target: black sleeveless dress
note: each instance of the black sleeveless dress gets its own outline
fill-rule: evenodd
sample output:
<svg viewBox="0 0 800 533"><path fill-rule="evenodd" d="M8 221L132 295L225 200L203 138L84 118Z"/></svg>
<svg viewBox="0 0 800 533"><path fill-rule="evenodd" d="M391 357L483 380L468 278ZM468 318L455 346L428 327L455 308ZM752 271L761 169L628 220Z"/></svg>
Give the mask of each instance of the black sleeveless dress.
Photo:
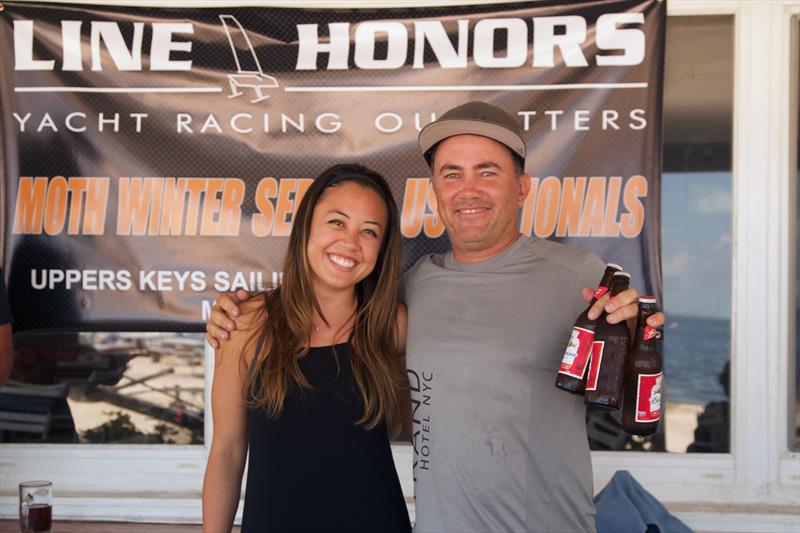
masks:
<svg viewBox="0 0 800 533"><path fill-rule="evenodd" d="M248 413L249 461L242 532L409 532L410 524L404 499L392 457L386 426L382 423L370 431L354 424L363 415L363 406L352 372L350 361L351 349L349 344L312 348L300 362L300 368L313 388L306 390L294 384L286 395L282 417L270 419L262 409L250 409Z"/></svg>

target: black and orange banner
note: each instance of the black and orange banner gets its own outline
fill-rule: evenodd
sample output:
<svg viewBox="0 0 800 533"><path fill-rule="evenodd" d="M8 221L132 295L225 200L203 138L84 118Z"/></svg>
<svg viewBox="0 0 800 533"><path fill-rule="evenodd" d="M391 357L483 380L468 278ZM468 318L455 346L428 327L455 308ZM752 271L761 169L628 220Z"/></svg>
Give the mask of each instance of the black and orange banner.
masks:
<svg viewBox="0 0 800 533"><path fill-rule="evenodd" d="M306 9L235 7L180 9L5 2L0 17L0 99L2 114L3 257L17 329L136 330L198 330L219 291L269 288L280 281L281 261L297 205L313 178L333 163L360 162L388 177L401 209L405 269L423 254L448 250L447 234L436 214L428 169L416 146L419 129L449 108L471 100L486 100L517 115L526 131L532 188L521 214L521 232L574 244L625 266L640 291L661 296L660 235L661 109L666 6L661 0L560 0L468 6L390 9Z"/></svg>

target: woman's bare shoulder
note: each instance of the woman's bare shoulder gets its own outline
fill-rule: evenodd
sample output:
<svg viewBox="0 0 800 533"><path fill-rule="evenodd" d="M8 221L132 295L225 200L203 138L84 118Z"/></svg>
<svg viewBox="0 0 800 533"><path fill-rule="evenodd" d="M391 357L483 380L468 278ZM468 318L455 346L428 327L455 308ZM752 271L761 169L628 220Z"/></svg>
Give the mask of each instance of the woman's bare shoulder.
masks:
<svg viewBox="0 0 800 533"><path fill-rule="evenodd" d="M239 305L240 311L240 315L234 318L236 325L235 331L245 332L262 329L267 317L265 294L259 294L243 302Z"/></svg>

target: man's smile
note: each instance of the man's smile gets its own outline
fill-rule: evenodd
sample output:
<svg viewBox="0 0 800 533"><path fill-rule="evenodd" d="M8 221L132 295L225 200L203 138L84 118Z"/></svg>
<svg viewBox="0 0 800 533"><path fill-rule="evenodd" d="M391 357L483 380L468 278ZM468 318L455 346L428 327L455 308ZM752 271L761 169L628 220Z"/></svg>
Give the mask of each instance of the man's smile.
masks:
<svg viewBox="0 0 800 533"><path fill-rule="evenodd" d="M485 207L471 207L467 208L456 209L456 213L463 215L468 215L481 214L487 212L491 208Z"/></svg>

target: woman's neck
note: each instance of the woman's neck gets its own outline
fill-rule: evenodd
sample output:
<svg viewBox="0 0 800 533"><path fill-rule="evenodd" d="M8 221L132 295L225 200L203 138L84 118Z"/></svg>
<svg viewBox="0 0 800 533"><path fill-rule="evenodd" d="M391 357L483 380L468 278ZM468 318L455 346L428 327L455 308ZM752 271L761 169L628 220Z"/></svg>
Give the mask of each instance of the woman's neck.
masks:
<svg viewBox="0 0 800 533"><path fill-rule="evenodd" d="M312 329L310 339L310 346L316 346L343 343L349 338L353 325L357 303L355 291L338 293L316 294L318 306L322 316L315 310L312 317Z"/></svg>
<svg viewBox="0 0 800 533"><path fill-rule="evenodd" d="M339 291L335 292L329 291L315 291L315 296L321 312L323 316L317 318L324 318L327 322L335 321L343 315L349 316L355 310L357 302L357 297L354 289L347 291Z"/></svg>

